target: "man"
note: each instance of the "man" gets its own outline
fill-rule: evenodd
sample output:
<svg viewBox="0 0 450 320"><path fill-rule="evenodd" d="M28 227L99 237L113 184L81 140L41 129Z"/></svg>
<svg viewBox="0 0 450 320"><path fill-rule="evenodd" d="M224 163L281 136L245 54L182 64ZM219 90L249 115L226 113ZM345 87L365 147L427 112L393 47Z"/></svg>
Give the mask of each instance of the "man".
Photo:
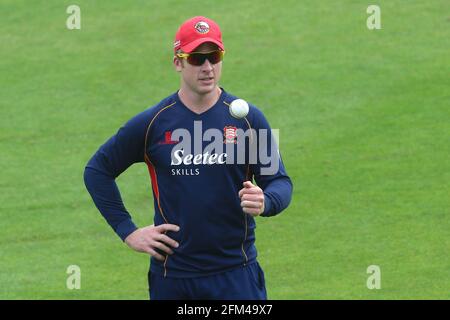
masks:
<svg viewBox="0 0 450 320"><path fill-rule="evenodd" d="M236 98L217 85L221 76L224 47L219 26L207 17L194 17L183 23L176 34L173 61L175 69L181 76L181 85L178 91L130 120L96 152L87 165L85 171L85 184L99 210L113 229L130 248L151 255L151 266L148 276L151 299L267 299L263 272L256 260L254 216L275 216L289 205L293 185L287 175L277 149L273 152L274 142L269 125L261 112L251 104L247 117L239 119L232 117L229 111L230 103ZM130 166L139 162L145 162L149 168L154 198L154 225L137 228L123 204L114 179ZM260 154L263 148L270 149L271 165L275 164L275 170L269 174L263 172L269 164L263 162ZM208 148L215 132L214 148ZM257 156L249 150L257 145ZM266 139L257 139L264 136L258 132L268 132ZM238 140L245 135L246 139Z"/></svg>

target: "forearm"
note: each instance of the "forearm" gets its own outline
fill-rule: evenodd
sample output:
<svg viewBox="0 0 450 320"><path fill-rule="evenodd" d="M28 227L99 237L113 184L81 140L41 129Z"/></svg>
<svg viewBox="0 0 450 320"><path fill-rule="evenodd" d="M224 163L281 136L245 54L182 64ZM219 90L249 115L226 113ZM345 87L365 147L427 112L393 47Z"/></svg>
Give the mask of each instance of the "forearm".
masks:
<svg viewBox="0 0 450 320"><path fill-rule="evenodd" d="M121 198L121 196L114 178L98 170L86 166L84 173L84 180L86 187L92 198L96 206L108 223L122 240L124 241L127 236L137 229L125 207Z"/></svg>
<svg viewBox="0 0 450 320"><path fill-rule="evenodd" d="M265 197L264 206L264 211L260 216L266 217L273 216L278 214L284 210L289 204L291 200L293 188L291 180L286 176L272 180L264 189L264 199Z"/></svg>

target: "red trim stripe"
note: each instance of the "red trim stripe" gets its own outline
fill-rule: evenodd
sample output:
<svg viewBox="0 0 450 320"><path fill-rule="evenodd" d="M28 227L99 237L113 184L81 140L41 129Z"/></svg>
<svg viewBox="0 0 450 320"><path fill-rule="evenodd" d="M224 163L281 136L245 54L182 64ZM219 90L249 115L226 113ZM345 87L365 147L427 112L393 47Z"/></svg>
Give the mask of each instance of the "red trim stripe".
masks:
<svg viewBox="0 0 450 320"><path fill-rule="evenodd" d="M161 207L160 200L160 196L159 192L157 176L156 171L154 166L148 157L146 155L145 159L149 172L150 175L153 192L158 205L159 210L166 224L168 223L168 220L167 220Z"/></svg>
<svg viewBox="0 0 450 320"><path fill-rule="evenodd" d="M154 167L151 162L147 161L146 160L147 165L151 180L152 188L153 186L153 191L155 196L159 203L159 191L157 181L156 172Z"/></svg>
<svg viewBox="0 0 450 320"><path fill-rule="evenodd" d="M152 188L154 195L155 199L156 199L159 211L165 222L167 224L169 223L165 216L161 207L160 201L160 197L156 170L149 157L147 154L147 141L150 129L151 126L160 113L177 104L174 101L173 103L163 108L153 117L148 126L145 137L144 148L144 158L148 168L151 180ZM164 263L164 278L167 274L167 267L166 267L168 259L168 255L166 255ZM166 139L167 141L167 134Z"/></svg>

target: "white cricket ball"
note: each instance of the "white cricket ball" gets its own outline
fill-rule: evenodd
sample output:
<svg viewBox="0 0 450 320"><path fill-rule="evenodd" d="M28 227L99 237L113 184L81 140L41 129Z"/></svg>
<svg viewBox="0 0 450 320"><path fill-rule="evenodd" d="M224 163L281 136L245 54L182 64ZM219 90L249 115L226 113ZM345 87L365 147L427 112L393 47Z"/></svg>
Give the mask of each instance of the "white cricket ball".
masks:
<svg viewBox="0 0 450 320"><path fill-rule="evenodd" d="M241 99L237 99L231 102L229 110L231 115L236 118L239 119L246 117L249 111L249 106L247 102L245 100Z"/></svg>

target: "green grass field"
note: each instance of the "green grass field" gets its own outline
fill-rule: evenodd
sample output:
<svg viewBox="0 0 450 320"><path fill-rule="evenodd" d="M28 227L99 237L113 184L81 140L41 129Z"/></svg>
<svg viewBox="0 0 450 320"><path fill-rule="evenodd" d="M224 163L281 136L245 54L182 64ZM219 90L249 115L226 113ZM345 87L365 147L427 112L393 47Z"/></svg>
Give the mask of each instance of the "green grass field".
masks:
<svg viewBox="0 0 450 320"><path fill-rule="evenodd" d="M3 0L0 4L0 161L2 173L0 181L0 299L147 299L148 256L131 251L112 231L95 208L84 186L82 177L85 164L98 147L128 119L177 90L179 79L171 64L173 37L179 24L193 15L207 15L221 24L227 50L221 84L226 90L255 104L265 113L273 128L280 128L280 148L295 189L291 206L277 218L257 218L257 245L260 262L265 271L269 299L450 299L450 146L450 6L447 0L380 1L382 30L369 31L366 26L368 1L290 1L260 3L231 0L217 2L193 1L41 1ZM150 225L154 216L150 183L146 165L132 167L117 180L126 205L139 226ZM81 7L81 30L68 31L66 7L75 3ZM81 267L81 290L68 290L66 269L70 264ZM381 269L381 290L369 290L366 285L368 265L378 265Z"/></svg>

